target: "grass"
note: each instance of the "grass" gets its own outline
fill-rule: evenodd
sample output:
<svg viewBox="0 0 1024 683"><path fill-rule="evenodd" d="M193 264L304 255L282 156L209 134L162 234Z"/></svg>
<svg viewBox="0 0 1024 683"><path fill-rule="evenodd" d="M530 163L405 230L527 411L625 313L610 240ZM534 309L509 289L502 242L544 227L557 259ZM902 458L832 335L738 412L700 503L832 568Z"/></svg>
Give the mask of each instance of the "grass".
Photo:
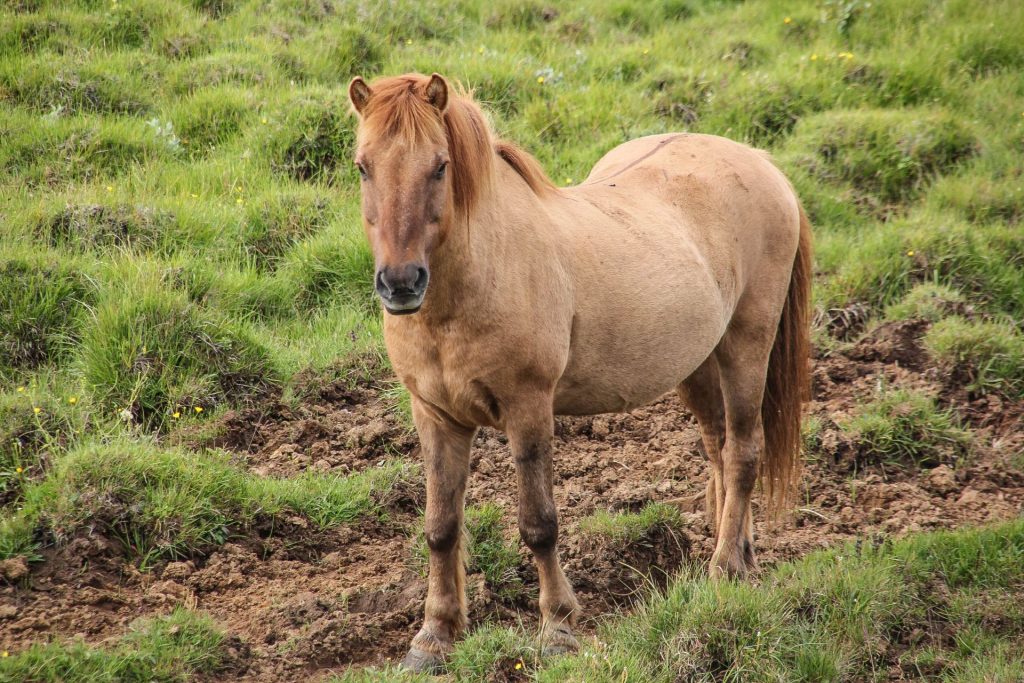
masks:
<svg viewBox="0 0 1024 683"><path fill-rule="evenodd" d="M228 660L225 649L225 637L209 618L178 607L174 612L164 616L134 622L120 639L108 647L96 647L73 641L37 644L22 652L9 655L6 651L0 662L0 681L28 683L60 683L143 682L157 681L169 683L188 680L223 669Z"/></svg>
<svg viewBox="0 0 1024 683"><path fill-rule="evenodd" d="M108 443L87 443L63 455L43 479L23 489L23 506L0 524L0 558L31 552L40 538L63 543L81 533L99 533L120 543L126 555L144 567L156 560L199 555L261 522L270 522L285 512L302 514L320 528L349 523L365 515L383 515L393 486L416 475L408 463L394 462L347 477L311 473L287 480L252 475L231 462L229 454L168 448L122 438Z"/></svg>
<svg viewBox="0 0 1024 683"><path fill-rule="evenodd" d="M623 512L615 513L605 510L599 510L580 520L580 529L586 535L622 544L634 543L643 539L650 534L655 527L662 526L674 531L683 528L683 522L678 508L672 505L650 501L639 511L635 513Z"/></svg>
<svg viewBox="0 0 1024 683"><path fill-rule="evenodd" d="M1007 321L968 320L958 315L937 322L925 335L924 342L931 356L975 393L1001 392L1016 398L1024 397L1024 335L1017 326Z"/></svg>
<svg viewBox="0 0 1024 683"><path fill-rule="evenodd" d="M882 388L875 397L859 406L851 416L838 421L839 428L858 449L863 458L876 462L907 463L923 467L931 467L944 463L956 463L969 452L971 433L961 426L953 411L939 409L933 397L913 390Z"/></svg>

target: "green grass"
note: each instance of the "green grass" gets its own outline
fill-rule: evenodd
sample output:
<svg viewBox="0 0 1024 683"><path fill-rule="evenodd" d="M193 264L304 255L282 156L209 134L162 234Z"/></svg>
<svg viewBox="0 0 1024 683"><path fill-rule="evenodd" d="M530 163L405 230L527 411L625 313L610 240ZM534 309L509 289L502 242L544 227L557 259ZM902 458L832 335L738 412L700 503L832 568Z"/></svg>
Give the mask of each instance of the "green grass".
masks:
<svg viewBox="0 0 1024 683"><path fill-rule="evenodd" d="M847 418L838 420L840 429L866 461L904 463L928 467L944 463L956 463L970 451L971 433L960 425L955 413L938 407L933 397L912 390L883 388L870 401L863 403Z"/></svg>
<svg viewBox="0 0 1024 683"><path fill-rule="evenodd" d="M351 522L364 515L385 515L390 492L397 483L415 477L415 469L409 463L393 462L347 477L310 473L286 480L252 475L231 462L229 454L214 451L194 452L120 438L108 443L87 443L63 455L43 479L24 488L23 505L0 524L0 558L33 551L40 538L60 544L83 532L100 533L120 543L126 555L145 566L158 559L198 555L263 521L271 521L285 512L301 514L322 528Z"/></svg>
<svg viewBox="0 0 1024 683"><path fill-rule="evenodd" d="M637 513L622 512L616 513L605 510L599 510L580 520L580 529L584 534L622 544L628 544L644 539L655 527L662 526L674 531L683 528L683 522L678 508L669 504L649 502Z"/></svg>
<svg viewBox="0 0 1024 683"><path fill-rule="evenodd" d="M884 315L887 320L919 319L935 322L966 307L966 300L960 292L950 287L934 283L926 282L915 286L899 301L886 307Z"/></svg>
<svg viewBox="0 0 1024 683"><path fill-rule="evenodd" d="M925 336L924 343L931 356L967 385L969 390L981 394L997 391L1017 398L1024 397L1024 336L1018 326L1006 321L974 321L955 316L936 323Z"/></svg>
<svg viewBox="0 0 1024 683"><path fill-rule="evenodd" d="M8 655L6 650L0 662L0 681L12 683L78 683L181 682L222 669L228 660L225 650L225 637L208 617L179 608L168 615L134 622L127 633L110 646L96 647L79 642L54 642L36 644L24 651Z"/></svg>

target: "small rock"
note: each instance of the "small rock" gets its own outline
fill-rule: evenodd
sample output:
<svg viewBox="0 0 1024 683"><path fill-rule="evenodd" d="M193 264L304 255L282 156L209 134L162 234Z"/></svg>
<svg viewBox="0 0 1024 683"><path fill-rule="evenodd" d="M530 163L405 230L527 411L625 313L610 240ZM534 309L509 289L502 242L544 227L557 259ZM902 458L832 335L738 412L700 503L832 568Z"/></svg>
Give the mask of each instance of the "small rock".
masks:
<svg viewBox="0 0 1024 683"><path fill-rule="evenodd" d="M180 581L185 579L190 576L195 570L194 564L190 561L186 562L171 562L165 568L162 575L162 579L169 580Z"/></svg>
<svg viewBox="0 0 1024 683"><path fill-rule="evenodd" d="M26 558L22 556L17 556L6 560L0 561L0 580L12 583L17 581L23 578L29 574L29 568Z"/></svg>
<svg viewBox="0 0 1024 683"><path fill-rule="evenodd" d="M18 614L18 609L13 605L0 605L0 620L9 619L14 617Z"/></svg>
<svg viewBox="0 0 1024 683"><path fill-rule="evenodd" d="M943 464L936 467L927 474L928 487L935 492L941 495L946 495L957 489L957 484L954 471L949 467Z"/></svg>
<svg viewBox="0 0 1024 683"><path fill-rule="evenodd" d="M971 504L979 502L981 495L979 491L971 488L965 488L958 499L957 503L962 505L965 504Z"/></svg>

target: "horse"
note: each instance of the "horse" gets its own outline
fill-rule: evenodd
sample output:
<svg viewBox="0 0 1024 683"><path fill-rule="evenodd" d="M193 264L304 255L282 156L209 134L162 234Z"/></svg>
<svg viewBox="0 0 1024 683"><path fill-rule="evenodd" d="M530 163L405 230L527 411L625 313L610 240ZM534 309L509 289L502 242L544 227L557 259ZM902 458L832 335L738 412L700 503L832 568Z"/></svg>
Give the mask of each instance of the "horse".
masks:
<svg viewBox="0 0 1024 683"><path fill-rule="evenodd" d="M360 176L362 222L375 260L374 288L383 305L384 341L393 369L409 393L426 476L425 535L430 554L424 620L403 662L407 669L438 672L467 624L462 529L471 446L479 427L504 431L516 468L519 534L533 556L539 576L540 642L544 656L577 650L573 631L581 610L558 558L558 515L553 497L552 441L555 415L585 415L628 411L676 390L696 417L711 471L705 492L707 516L717 538L708 573L714 577L742 577L757 566L753 542L751 496L759 476L769 508L781 509L798 475L801 408L808 383L811 228L792 185L765 153L717 136L681 133L646 136L619 145L598 161L583 184L558 189L533 157L511 142L496 138L472 93L436 74L410 74L367 81L356 76L347 89L357 124L354 161Z"/></svg>

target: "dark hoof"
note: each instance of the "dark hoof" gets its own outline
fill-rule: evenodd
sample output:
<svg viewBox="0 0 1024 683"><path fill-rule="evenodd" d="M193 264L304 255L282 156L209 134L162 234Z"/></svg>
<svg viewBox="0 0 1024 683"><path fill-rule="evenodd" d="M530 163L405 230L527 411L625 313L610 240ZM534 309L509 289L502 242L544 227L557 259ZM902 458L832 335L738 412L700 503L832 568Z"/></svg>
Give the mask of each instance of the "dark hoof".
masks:
<svg viewBox="0 0 1024 683"><path fill-rule="evenodd" d="M567 627L562 626L549 631L543 638L541 653L543 657L548 657L576 653L579 649L579 643Z"/></svg>
<svg viewBox="0 0 1024 683"><path fill-rule="evenodd" d="M408 653L402 663L402 667L412 672L423 673L433 675L438 675L445 672L444 660L440 656L429 653L417 648L413 647Z"/></svg>

